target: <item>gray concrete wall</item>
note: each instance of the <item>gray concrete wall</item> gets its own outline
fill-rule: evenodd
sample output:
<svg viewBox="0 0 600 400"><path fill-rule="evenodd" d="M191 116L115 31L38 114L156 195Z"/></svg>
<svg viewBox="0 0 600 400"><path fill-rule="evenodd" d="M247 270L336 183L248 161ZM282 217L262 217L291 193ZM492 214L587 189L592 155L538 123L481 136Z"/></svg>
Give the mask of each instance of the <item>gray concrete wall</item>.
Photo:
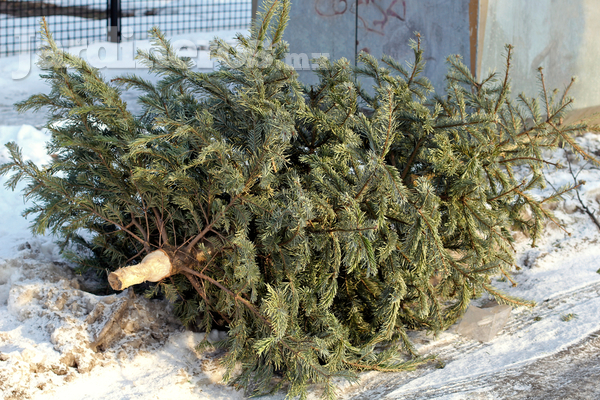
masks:
<svg viewBox="0 0 600 400"><path fill-rule="evenodd" d="M444 79L447 71L446 58L451 55L458 54L464 57L464 62L469 65L470 56L469 7L469 0L395 0L372 1L367 4L359 4L358 49L362 50L381 58L384 53L399 61L414 60L413 50L409 46L409 40L415 38L415 32L420 32L426 67L423 74L431 80L437 91L442 90L445 85Z"/></svg>
<svg viewBox="0 0 600 400"><path fill-rule="evenodd" d="M461 54L469 66L471 56L469 6L474 1L466 0L297 0L292 3L290 21L285 36L290 45L290 52L298 54L329 53L331 59L347 58L353 65L356 51L365 51L377 57L387 54L400 61L413 60L413 54L408 41L415 38L414 32L420 32L427 62L425 74L434 84L436 88L443 89L446 70L445 59L452 54ZM303 81L310 84L316 81L313 74L306 71L299 71Z"/></svg>
<svg viewBox="0 0 600 400"><path fill-rule="evenodd" d="M311 58L313 53L327 53L332 61L345 57L354 64L355 40L355 15L349 11L349 7L346 2L321 0L292 0L289 24L283 37L290 45L289 51L294 55L304 54ZM303 83L314 84L317 80L314 73L296 68Z"/></svg>

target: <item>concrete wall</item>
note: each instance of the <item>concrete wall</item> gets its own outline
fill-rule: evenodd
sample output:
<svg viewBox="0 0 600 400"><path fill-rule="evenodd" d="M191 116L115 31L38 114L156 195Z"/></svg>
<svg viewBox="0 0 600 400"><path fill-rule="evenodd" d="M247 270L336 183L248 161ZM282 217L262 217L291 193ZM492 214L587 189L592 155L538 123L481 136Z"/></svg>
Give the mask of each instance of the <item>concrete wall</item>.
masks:
<svg viewBox="0 0 600 400"><path fill-rule="evenodd" d="M442 90L445 85L444 80L447 71L446 58L452 54L461 54L469 66L471 48L470 50L469 0L446 1L442 0L421 0L371 2L367 5L359 5L358 48L380 58L384 53L399 61L414 60L413 50L409 46L409 40L415 38L415 32L420 32L426 65L423 74L431 80L437 90ZM383 15L383 9L387 15Z"/></svg>
<svg viewBox="0 0 600 400"><path fill-rule="evenodd" d="M283 38L290 44L290 53L307 55L311 58L313 53L328 53L331 60L337 60L341 58L346 58L354 64L355 40L355 15L349 11L349 7L346 2L321 0L292 0L292 4L289 23ZM296 68L303 82L313 85L317 80L313 72Z"/></svg>
<svg viewBox="0 0 600 400"><path fill-rule="evenodd" d="M290 52L298 54L329 53L331 59L347 58L353 65L356 51L365 51L377 57L387 54L400 61L413 60L413 53L409 46L409 39L415 38L414 32L420 32L427 62L425 75L430 78L437 88L443 88L446 69L445 60L449 54L462 54L468 66L471 58L471 42L470 37L473 20L470 20L470 6L477 0L301 0L296 0L292 5L290 22L284 38L290 43ZM315 83L314 75L300 70L301 79L307 83Z"/></svg>
<svg viewBox="0 0 600 400"><path fill-rule="evenodd" d="M575 108L579 109L599 105L600 101L600 0L480 0L479 26L481 33L478 48L478 75L482 76L491 71L503 72L503 45L509 43L515 46L512 73L513 90L523 91L530 96L538 94L540 87L538 81L538 67L542 66L548 88L558 88L562 90L569 83L572 76L578 76L577 82L569 93L575 98Z"/></svg>

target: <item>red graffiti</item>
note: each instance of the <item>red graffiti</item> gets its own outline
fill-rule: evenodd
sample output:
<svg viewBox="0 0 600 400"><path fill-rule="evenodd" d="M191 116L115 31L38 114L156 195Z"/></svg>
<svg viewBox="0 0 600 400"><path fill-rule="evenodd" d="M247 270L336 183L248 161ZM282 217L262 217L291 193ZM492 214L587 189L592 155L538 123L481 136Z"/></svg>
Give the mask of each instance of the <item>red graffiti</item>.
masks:
<svg viewBox="0 0 600 400"><path fill-rule="evenodd" d="M318 15L325 17L330 17L343 14L347 11L348 7L347 0L316 0L315 5L315 10Z"/></svg>
<svg viewBox="0 0 600 400"><path fill-rule="evenodd" d="M396 18L405 22L406 14L406 1L404 0L346 0L315 0L315 10L318 15L324 17L331 17L344 14L349 11L350 13L355 14L357 5L359 10L358 20L360 20L363 28L369 32L385 35L385 28L391 18ZM371 15L376 14L381 16L378 18L367 19L361 16L361 6L366 7L364 15ZM352 5L348 8L348 2ZM382 5L388 2L387 6ZM368 11L375 10L375 13ZM401 7L401 10L397 9Z"/></svg>

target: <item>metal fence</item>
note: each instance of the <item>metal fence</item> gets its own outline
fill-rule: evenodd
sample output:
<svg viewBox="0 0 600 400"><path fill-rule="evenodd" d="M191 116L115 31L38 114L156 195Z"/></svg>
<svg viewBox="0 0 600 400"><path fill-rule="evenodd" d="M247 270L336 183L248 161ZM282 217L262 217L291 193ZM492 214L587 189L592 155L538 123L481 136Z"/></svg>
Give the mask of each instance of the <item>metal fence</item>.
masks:
<svg viewBox="0 0 600 400"><path fill-rule="evenodd" d="M78 46L105 40L114 41L139 40L147 38L147 30L156 25L167 35L184 34L184 33L249 28L256 0L152 0L148 1L134 0L24 0L14 1L0 0L0 57L37 50L41 45L39 30L41 17L45 17L56 40L63 46Z"/></svg>

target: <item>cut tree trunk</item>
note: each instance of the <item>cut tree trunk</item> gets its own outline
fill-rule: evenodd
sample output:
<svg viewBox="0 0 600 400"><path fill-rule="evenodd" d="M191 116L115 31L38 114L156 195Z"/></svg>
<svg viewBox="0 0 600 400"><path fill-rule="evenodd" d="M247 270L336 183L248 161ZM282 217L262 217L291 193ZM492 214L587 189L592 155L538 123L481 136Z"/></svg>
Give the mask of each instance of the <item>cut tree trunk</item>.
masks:
<svg viewBox="0 0 600 400"><path fill-rule="evenodd" d="M115 290L123 290L131 286L148 281L153 282L158 282L168 277L176 274L180 272L178 266L188 267L190 256L186 258L182 253L175 254L163 249L158 249L146 255L139 264L121 268L109 274L108 279L110 286ZM190 259L201 263L206 262L207 256L211 254L211 249L207 253L199 252Z"/></svg>
<svg viewBox="0 0 600 400"><path fill-rule="evenodd" d="M167 277L172 275L176 272L167 253L163 250L157 250L150 253L143 258L140 264L130 266L119 269L109 274L108 279L109 283L114 290L123 290L131 286L142 283L146 281L157 282Z"/></svg>

